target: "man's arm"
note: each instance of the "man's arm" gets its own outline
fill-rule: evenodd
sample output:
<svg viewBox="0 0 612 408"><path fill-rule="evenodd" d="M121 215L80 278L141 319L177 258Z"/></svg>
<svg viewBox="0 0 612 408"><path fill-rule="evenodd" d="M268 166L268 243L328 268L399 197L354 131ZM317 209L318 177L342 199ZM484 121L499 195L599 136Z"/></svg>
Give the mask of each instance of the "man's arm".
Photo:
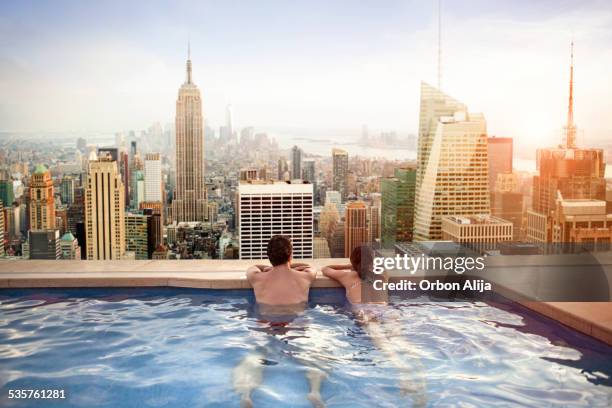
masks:
<svg viewBox="0 0 612 408"><path fill-rule="evenodd" d="M298 271L307 273L311 281L315 281L317 270L310 265L306 263L294 263L290 265L291 268Z"/></svg>
<svg viewBox="0 0 612 408"><path fill-rule="evenodd" d="M350 272L352 267L349 263L345 265L330 265L323 268L322 271L323 275L324 275L339 282Z"/></svg>
<svg viewBox="0 0 612 408"><path fill-rule="evenodd" d="M254 265L250 267L249 267L246 272L247 279L250 283L260 272L265 272L268 267L269 269L269 266L263 265Z"/></svg>

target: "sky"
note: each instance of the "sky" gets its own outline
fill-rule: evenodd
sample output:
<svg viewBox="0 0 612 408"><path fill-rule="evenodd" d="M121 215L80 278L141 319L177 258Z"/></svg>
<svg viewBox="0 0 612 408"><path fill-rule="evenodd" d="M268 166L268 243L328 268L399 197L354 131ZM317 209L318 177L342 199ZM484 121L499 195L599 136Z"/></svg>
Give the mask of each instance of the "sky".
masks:
<svg viewBox="0 0 612 408"><path fill-rule="evenodd" d="M416 132L418 124L419 84L421 80L437 85L437 1L342 1L338 0L282 1L178 1L50 1L0 2L0 131L107 132L146 128L154 122L173 122L177 92L184 79L188 39L191 43L194 80L202 91L205 117L213 127L223 124L225 105L232 103L236 126L268 126L316 129L360 129L364 123L371 129ZM519 146L556 144L566 117L571 39L575 42L575 112L580 144L610 139L612 110L612 1L442 0L442 90L467 104L470 111L485 113L489 134L514 137Z"/></svg>

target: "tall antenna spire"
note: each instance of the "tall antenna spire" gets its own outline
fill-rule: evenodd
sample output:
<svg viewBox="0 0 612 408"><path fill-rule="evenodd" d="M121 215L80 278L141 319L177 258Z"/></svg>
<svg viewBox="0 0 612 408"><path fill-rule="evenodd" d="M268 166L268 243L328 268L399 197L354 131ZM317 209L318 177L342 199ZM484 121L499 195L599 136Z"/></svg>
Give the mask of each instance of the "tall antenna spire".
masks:
<svg viewBox="0 0 612 408"><path fill-rule="evenodd" d="M190 43L190 39L188 39L188 55L186 67L187 73L187 78L186 82L187 84L191 84L192 82L192 69L191 58Z"/></svg>
<svg viewBox="0 0 612 408"><path fill-rule="evenodd" d="M569 93L568 110L566 130L566 148L575 148L576 142L576 128L574 123L573 104L573 73L574 69L573 60L574 52L573 54L574 43L572 39L571 46L571 53L570 74Z"/></svg>
<svg viewBox="0 0 612 408"><path fill-rule="evenodd" d="M441 34L441 0L438 0L438 64L437 71L438 89L441 89Z"/></svg>

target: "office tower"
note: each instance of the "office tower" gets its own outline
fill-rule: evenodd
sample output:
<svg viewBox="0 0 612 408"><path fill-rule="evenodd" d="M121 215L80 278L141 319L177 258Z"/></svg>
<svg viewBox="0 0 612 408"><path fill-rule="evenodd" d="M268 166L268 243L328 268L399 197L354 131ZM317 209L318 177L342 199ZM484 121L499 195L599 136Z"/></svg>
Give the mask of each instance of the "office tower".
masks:
<svg viewBox="0 0 612 408"><path fill-rule="evenodd" d="M367 207L367 214L368 236L368 242L371 243L379 242L381 238L381 210L380 206L371 205Z"/></svg>
<svg viewBox="0 0 612 408"><path fill-rule="evenodd" d="M124 195L128 201L130 194L130 179L129 154L125 151L120 151L120 160L118 164L120 170L122 181L124 185Z"/></svg>
<svg viewBox="0 0 612 408"><path fill-rule="evenodd" d="M145 183L144 192L144 201L149 202L162 202L163 198L162 191L162 181L161 158L159 153L151 153L145 155L144 168L144 179Z"/></svg>
<svg viewBox="0 0 612 408"><path fill-rule="evenodd" d="M417 175L416 182L417 191L419 190L426 169L429 162L429 154L436 135L436 131L439 122L439 118L447 116L453 116L455 112L462 111L467 111L466 105L445 94L441 90L421 81L421 91L419 122L419 129L417 155Z"/></svg>
<svg viewBox="0 0 612 408"><path fill-rule="evenodd" d="M302 161L302 174L301 178L304 180L309 182L314 185L316 184L315 161L314 159L306 159ZM316 191L316 186L314 188Z"/></svg>
<svg viewBox="0 0 612 408"><path fill-rule="evenodd" d="M528 240L534 242L552 242L551 213L557 209L556 201L559 193L564 200L605 200L606 187L605 178L605 163L603 149L576 147L576 133L577 129L574 123L573 104L573 42L572 44L567 121L565 128L564 144L558 147L537 149L537 161L538 175L534 176L533 181L532 209L528 211Z"/></svg>
<svg viewBox="0 0 612 408"><path fill-rule="evenodd" d="M285 181L290 179L289 171L289 167L287 161L283 158L279 158L278 162L277 173L278 177L277 177L279 181Z"/></svg>
<svg viewBox="0 0 612 408"><path fill-rule="evenodd" d="M71 205L74 200L74 193L76 182L75 178L72 176L64 176L60 183L60 193L61 199L63 204Z"/></svg>
<svg viewBox="0 0 612 408"><path fill-rule="evenodd" d="M5 252L6 239L5 232L6 225L5 222L5 212L3 204L3 203L0 199L0 256L3 256Z"/></svg>
<svg viewBox="0 0 612 408"><path fill-rule="evenodd" d="M259 178L257 169L251 168L247 168L249 169L241 169L240 172L240 181L247 181L256 180Z"/></svg>
<svg viewBox="0 0 612 408"><path fill-rule="evenodd" d="M176 185L172 207L172 219L178 222L205 221L207 215L206 206L206 190L204 182L204 156L202 102L199 89L192 81L192 69L190 55L187 61L187 76L179 91L176 106L176 118L175 122L176 130Z"/></svg>
<svg viewBox="0 0 612 408"><path fill-rule="evenodd" d="M70 260L81 260L81 251L77 240L72 233L67 232L60 238L61 259Z"/></svg>
<svg viewBox="0 0 612 408"><path fill-rule="evenodd" d="M135 260L145 260L149 258L148 251L148 237L147 216L143 214L139 214L127 213L125 216L125 243L126 251L135 253Z"/></svg>
<svg viewBox="0 0 612 408"><path fill-rule="evenodd" d="M360 201L355 201L347 204L344 228L345 246L344 257L349 257L354 248L360 245L368 243L369 233L367 212L367 207L365 203Z"/></svg>
<svg viewBox="0 0 612 408"><path fill-rule="evenodd" d="M163 211L161 203L141 203L141 210L143 215L147 216L147 231L148 253L149 258L151 258L153 252L157 247L163 243Z"/></svg>
<svg viewBox="0 0 612 408"><path fill-rule="evenodd" d="M518 188L518 176L513 173L498 173L495 188L491 193L491 214L496 217L512 222L513 226L513 239L517 241L524 239L523 232L523 209L524 197Z"/></svg>
<svg viewBox="0 0 612 408"><path fill-rule="evenodd" d="M612 237L612 214L606 212L606 202L601 200L583 199L566 199L559 193L556 203L556 207L552 217L552 242L565 244L565 246L570 248L577 245L585 246L589 249L597 249L609 251L611 249Z"/></svg>
<svg viewBox="0 0 612 408"><path fill-rule="evenodd" d="M330 241L330 250L332 258L341 258L345 257L345 221L339 221L334 229L332 237Z"/></svg>
<svg viewBox="0 0 612 408"><path fill-rule="evenodd" d="M30 230L28 234L29 259L48 260L56 260L61 259L60 235L58 230L52 229L48 229L44 230Z"/></svg>
<svg viewBox="0 0 612 408"><path fill-rule="evenodd" d="M494 190L498 174L508 174L513 172L513 139L509 137L497 137L493 136L488 138L488 151L489 173L489 185L490 191Z"/></svg>
<svg viewBox="0 0 612 408"><path fill-rule="evenodd" d="M9 178L4 180L0 180L0 201L2 201L6 207L10 207L13 203L15 201L13 181Z"/></svg>
<svg viewBox="0 0 612 408"><path fill-rule="evenodd" d="M98 160L90 161L85 186L85 231L86 255L88 260L113 260L122 259L125 252L125 204L124 189L116 162L105 157Z"/></svg>
<svg viewBox="0 0 612 408"><path fill-rule="evenodd" d="M132 173L132 192L132 199L131 208L135 209L139 208L140 204L145 201L145 176L143 170L134 170Z"/></svg>
<svg viewBox="0 0 612 408"><path fill-rule="evenodd" d="M68 206L64 205L58 205L55 210L56 218L55 225L55 229L58 229L62 236L68 229Z"/></svg>
<svg viewBox="0 0 612 408"><path fill-rule="evenodd" d="M315 237L313 241L314 253L313 258L317 259L322 258L331 258L330 248L329 250L329 244L326 238L320 237Z"/></svg>
<svg viewBox="0 0 612 408"><path fill-rule="evenodd" d="M55 229L55 204L53 183L50 172L44 165L37 165L31 177L29 192L29 225L31 230L50 230Z"/></svg>
<svg viewBox="0 0 612 408"><path fill-rule="evenodd" d="M332 181L332 189L336 191L340 192L342 202L346 201L348 194L348 154L346 151L335 148L332 151L333 170Z"/></svg>
<svg viewBox="0 0 612 408"><path fill-rule="evenodd" d="M267 259L266 250L268 241L272 236L280 234L289 236L293 244L294 255L296 259L313 257L313 192L311 184L261 181L257 182L240 182L238 189L238 228L240 240L240 259Z"/></svg>
<svg viewBox="0 0 612 408"><path fill-rule="evenodd" d="M292 165L291 178L294 179L302 179L302 156L303 154L301 149L297 146L293 146L291 153L291 167Z"/></svg>
<svg viewBox="0 0 612 408"><path fill-rule="evenodd" d="M420 137L424 140L419 142L418 163L423 168L417 168L416 181L416 189L414 239L418 241L429 240L438 240L442 239L441 217L448 215L490 215L490 201L488 179L488 172L486 123L482 114L469 113L464 106L430 86L423 83L421 99ZM453 108L461 109L443 117L441 113L447 113Z"/></svg>
<svg viewBox="0 0 612 408"><path fill-rule="evenodd" d="M481 216L446 216L442 217L442 240L449 240L463 244L478 252L483 253L487 251L497 249L497 244L506 241L511 241L513 238L513 226L511 222L497 217L486 215Z"/></svg>
<svg viewBox="0 0 612 408"><path fill-rule="evenodd" d="M83 187L79 186L74 189L73 201L68 210L68 230L76 235L77 233L76 226L78 222L83 222L84 220L85 209L84 208L84 201L85 191Z"/></svg>
<svg viewBox="0 0 612 408"><path fill-rule="evenodd" d="M390 247L397 242L409 242L413 240L414 217L415 202L416 172L416 168L400 168L395 170L395 176L391 178L387 178L381 179L381 239L384 247Z"/></svg>

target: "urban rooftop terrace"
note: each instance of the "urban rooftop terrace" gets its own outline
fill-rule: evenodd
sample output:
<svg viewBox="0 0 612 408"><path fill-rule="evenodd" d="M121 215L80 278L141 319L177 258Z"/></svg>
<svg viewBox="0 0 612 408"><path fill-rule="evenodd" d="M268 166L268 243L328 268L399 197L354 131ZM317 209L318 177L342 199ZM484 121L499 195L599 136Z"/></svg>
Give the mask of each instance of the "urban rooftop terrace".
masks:
<svg viewBox="0 0 612 408"><path fill-rule="evenodd" d="M247 267L255 263L261 263L266 261L238 260L185 260L111 261L4 260L0 262L0 289L31 288L131 287L175 287L213 289L251 289L245 273ZM530 300L528 283L521 287L519 282L522 277L494 272L514 262L513 266L523 269L540 266L545 258L536 255L525 257L490 257L491 281L495 281L494 291L534 311L608 344L612 346L612 302L543 302ZM322 267L329 264L348 263L348 259L343 258L306 260L319 271L312 288L339 288L338 284L319 273ZM612 254L607 253L597 256L596 261L603 267L612 290ZM416 277L392 273L391 280L402 278L412 279ZM559 265L572 261L573 257L559 258Z"/></svg>

